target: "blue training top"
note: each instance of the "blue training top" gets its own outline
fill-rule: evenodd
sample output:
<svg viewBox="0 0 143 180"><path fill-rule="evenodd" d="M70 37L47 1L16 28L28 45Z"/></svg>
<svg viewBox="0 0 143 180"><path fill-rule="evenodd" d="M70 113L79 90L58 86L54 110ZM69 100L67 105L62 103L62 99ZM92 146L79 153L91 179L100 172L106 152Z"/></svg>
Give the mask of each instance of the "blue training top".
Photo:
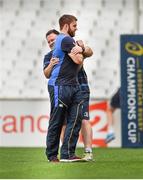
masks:
<svg viewBox="0 0 143 180"><path fill-rule="evenodd" d="M70 53L72 48L75 46L75 42L73 38L64 34L59 34L61 35L58 35L55 42L54 49L52 53L52 57L56 57L59 58L59 63L53 67L53 68L48 84L51 85L77 85L78 83L77 75L80 69L80 66L77 64L73 62L73 61L68 54L69 53Z"/></svg>
<svg viewBox="0 0 143 180"><path fill-rule="evenodd" d="M85 89L89 91L88 82L87 76L83 66L82 66L78 73L78 81L80 85L81 85L83 90ZM43 69L44 69L49 65L50 61L50 60L52 57L52 55L53 51L51 51L45 55L43 63Z"/></svg>

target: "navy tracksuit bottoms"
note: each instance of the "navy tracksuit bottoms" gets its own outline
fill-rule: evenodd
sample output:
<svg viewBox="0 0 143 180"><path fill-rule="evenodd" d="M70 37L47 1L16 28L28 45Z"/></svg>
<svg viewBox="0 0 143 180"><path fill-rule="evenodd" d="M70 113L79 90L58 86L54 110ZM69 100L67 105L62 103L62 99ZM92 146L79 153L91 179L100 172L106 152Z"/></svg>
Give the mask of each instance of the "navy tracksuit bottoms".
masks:
<svg viewBox="0 0 143 180"><path fill-rule="evenodd" d="M49 95L50 93L51 108L49 124L46 143L47 144L46 153L48 159L50 160L57 156L59 147L60 137L62 127L66 117L66 126L63 143L61 149L60 154L60 158L63 159L67 159L75 155L75 150L77 142L79 136L79 132L81 128L82 114L82 104L83 102L80 87L77 85L73 86L69 85L63 86L53 86L49 85L48 87Z"/></svg>

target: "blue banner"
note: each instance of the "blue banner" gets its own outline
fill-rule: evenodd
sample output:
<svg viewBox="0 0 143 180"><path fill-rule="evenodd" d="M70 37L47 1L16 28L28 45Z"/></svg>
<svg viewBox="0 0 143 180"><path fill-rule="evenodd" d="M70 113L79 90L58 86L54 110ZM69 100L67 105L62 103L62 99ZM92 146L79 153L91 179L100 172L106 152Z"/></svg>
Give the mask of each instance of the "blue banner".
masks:
<svg viewBox="0 0 143 180"><path fill-rule="evenodd" d="M143 35L121 35L121 88L121 109L122 115L121 113L122 121L122 146L125 147L143 147Z"/></svg>

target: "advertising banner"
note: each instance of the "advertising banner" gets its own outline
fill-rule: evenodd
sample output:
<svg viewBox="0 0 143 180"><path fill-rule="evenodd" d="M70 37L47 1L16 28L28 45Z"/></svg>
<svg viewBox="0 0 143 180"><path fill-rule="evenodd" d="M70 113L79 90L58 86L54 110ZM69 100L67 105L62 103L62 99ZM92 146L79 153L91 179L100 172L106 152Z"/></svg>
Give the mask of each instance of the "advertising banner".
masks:
<svg viewBox="0 0 143 180"><path fill-rule="evenodd" d="M45 147L46 145L46 137L48 126L49 120L50 104L48 100L42 101L38 100L32 101L19 101L13 100L9 101L5 100L0 102L0 146L3 147ZM90 122L92 126L93 132L93 147L105 147L109 146L105 143L105 139L107 134L107 116L106 111L107 107L107 103L106 101L96 102L92 101L89 108L90 112ZM120 146L120 140L119 142L117 137L116 139L112 144L113 148L115 145L115 147ZM81 134L80 133L78 144L79 147L83 147L83 142Z"/></svg>
<svg viewBox="0 0 143 180"><path fill-rule="evenodd" d="M125 147L143 147L143 35L121 35L121 101L122 123L122 146Z"/></svg>

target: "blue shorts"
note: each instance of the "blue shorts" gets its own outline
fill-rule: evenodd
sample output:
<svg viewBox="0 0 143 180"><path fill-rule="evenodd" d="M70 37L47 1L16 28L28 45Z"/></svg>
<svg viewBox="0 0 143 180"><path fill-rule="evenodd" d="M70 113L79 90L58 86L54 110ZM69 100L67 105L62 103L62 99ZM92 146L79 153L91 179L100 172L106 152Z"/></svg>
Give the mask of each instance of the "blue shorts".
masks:
<svg viewBox="0 0 143 180"><path fill-rule="evenodd" d="M89 86L81 86L81 91L83 100L84 100L82 108L82 116L84 120L89 120L90 119L89 116L89 105L90 93Z"/></svg>

